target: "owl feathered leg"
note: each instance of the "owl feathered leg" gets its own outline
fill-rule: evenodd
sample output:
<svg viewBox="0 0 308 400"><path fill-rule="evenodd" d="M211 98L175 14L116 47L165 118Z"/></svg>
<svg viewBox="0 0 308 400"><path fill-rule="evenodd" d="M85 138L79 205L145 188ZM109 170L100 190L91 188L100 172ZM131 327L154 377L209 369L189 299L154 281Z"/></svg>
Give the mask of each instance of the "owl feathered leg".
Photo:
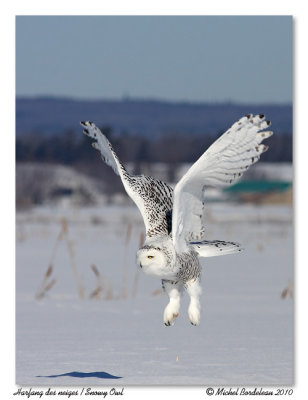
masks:
<svg viewBox="0 0 308 400"><path fill-rule="evenodd" d="M175 282L164 280L163 279L162 284L163 288L168 295L169 297L169 302L167 306L164 311L164 323L166 326L170 326L174 324L175 319L178 317L180 308L180 299L183 288L183 284L180 282Z"/></svg>
<svg viewBox="0 0 308 400"><path fill-rule="evenodd" d="M191 324L196 326L200 324L200 311L201 311L199 298L201 294L202 291L199 278L195 278L190 280L185 283L185 288L190 297L190 302L188 310L188 313Z"/></svg>

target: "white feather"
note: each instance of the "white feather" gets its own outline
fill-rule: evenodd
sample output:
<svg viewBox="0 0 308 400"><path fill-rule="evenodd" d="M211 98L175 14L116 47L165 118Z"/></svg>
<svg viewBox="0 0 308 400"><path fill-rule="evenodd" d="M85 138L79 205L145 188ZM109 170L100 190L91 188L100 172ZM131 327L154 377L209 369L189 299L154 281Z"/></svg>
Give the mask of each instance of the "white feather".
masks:
<svg viewBox="0 0 308 400"><path fill-rule="evenodd" d="M147 236L151 237L165 235L169 235L170 226L167 215L171 214L172 204L172 188L165 183L151 177L130 175L119 160L110 143L100 130L91 121L81 122L81 125L85 128L84 133L95 140L91 145L100 152L102 158L114 171L121 179L127 193L137 206L143 218Z"/></svg>
<svg viewBox="0 0 308 400"><path fill-rule="evenodd" d="M95 124L89 121L84 121L80 124L85 128L83 132L88 136L96 140L97 141L92 143L92 146L99 151L104 162L113 169L113 170L117 175L121 175L120 174L121 165L110 143L103 133L95 125Z"/></svg>
<svg viewBox="0 0 308 400"><path fill-rule="evenodd" d="M263 152L267 150L267 146L261 145L262 140L270 136L273 132L260 132L271 124L263 115L254 116L249 115L242 118L237 122L207 149L207 150L192 166L177 184L174 190L173 203L172 232L174 247L178 253L182 253L188 250L187 244L192 236L199 237L203 227L201 215L203 214L203 191L206 186L224 187L237 182L245 171L253 164L257 162ZM179 229L180 226L184 228Z"/></svg>
<svg viewBox="0 0 308 400"><path fill-rule="evenodd" d="M218 256L237 253L244 249L237 243L233 242L227 242L219 240L213 241L208 241L204 240L199 242L192 242L188 243L194 248L194 250L198 253L199 257L209 257Z"/></svg>

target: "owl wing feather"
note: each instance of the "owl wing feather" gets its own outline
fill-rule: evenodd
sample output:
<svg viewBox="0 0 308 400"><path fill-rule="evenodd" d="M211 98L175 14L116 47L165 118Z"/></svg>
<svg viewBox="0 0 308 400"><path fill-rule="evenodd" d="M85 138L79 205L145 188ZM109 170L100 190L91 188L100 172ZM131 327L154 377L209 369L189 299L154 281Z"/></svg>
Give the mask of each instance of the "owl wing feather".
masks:
<svg viewBox="0 0 308 400"><path fill-rule="evenodd" d="M198 253L199 257L210 257L237 253L243 250L239 243L233 242L228 242L220 240L209 241L207 240L201 240L203 241L192 242L188 243L194 248L194 250Z"/></svg>
<svg viewBox="0 0 308 400"><path fill-rule="evenodd" d="M111 167L116 174L120 176L126 192L135 203L139 209L143 218L146 230L146 236L151 237L159 235L168 235L171 230L171 221L172 199L173 190L169 185L159 180L143 175L137 176L129 174L117 156L111 144L101 131L91 121L80 122L84 129L84 133L91 138L95 140L91 145L100 152L102 158L107 165Z"/></svg>
<svg viewBox="0 0 308 400"><path fill-rule="evenodd" d="M196 161L176 185L174 190L173 199L172 233L173 241L176 251L180 253L187 251L187 244L192 241L202 240L204 233L203 221L202 220L204 204L204 190L206 186L223 187L233 184L239 180L242 175L250 166L258 161L261 154L267 150L268 146L261 144L263 140L271 136L272 132L263 130L270 126L270 122L265 120L265 115L258 115L254 116L250 114L240 119L208 148L206 152Z"/></svg>

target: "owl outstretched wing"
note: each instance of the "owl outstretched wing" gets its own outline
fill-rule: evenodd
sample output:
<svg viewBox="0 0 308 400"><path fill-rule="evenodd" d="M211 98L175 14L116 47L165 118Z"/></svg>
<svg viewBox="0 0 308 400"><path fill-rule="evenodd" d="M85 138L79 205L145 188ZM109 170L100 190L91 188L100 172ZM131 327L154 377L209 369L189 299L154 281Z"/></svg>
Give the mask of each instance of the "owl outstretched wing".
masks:
<svg viewBox="0 0 308 400"><path fill-rule="evenodd" d="M137 176L129 174L115 153L111 144L96 125L88 120L80 123L83 126L85 134L94 140L92 146L100 152L102 158L107 165L111 167L116 174L120 176L126 192L135 203L139 209L143 218L146 230L146 236L151 237L159 235L168 235L171 230L172 196L173 192L172 188L162 181L143 175Z"/></svg>
<svg viewBox="0 0 308 400"><path fill-rule="evenodd" d="M261 144L263 140L271 136L272 132L263 130L270 126L270 122L266 120L264 115L247 115L238 121L209 147L205 153L198 159L176 185L174 190L173 199L172 234L175 250L179 253L187 251L187 243L195 241L202 241L204 231L202 218L204 205L204 190L206 186L223 187L230 185L238 181L242 175L250 166L258 161L261 154L267 150L268 146Z"/></svg>

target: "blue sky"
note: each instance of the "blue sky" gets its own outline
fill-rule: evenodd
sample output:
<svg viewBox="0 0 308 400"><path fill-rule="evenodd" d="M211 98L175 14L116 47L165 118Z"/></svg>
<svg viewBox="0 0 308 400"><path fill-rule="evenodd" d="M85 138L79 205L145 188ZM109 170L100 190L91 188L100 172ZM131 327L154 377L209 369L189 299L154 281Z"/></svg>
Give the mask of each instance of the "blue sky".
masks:
<svg viewBox="0 0 308 400"><path fill-rule="evenodd" d="M99 98L120 99L124 97L186 101L201 101L268 102L290 103L292 99L292 17L286 16L99 16L16 16L16 94L20 96L49 95L75 97L88 99Z"/></svg>

